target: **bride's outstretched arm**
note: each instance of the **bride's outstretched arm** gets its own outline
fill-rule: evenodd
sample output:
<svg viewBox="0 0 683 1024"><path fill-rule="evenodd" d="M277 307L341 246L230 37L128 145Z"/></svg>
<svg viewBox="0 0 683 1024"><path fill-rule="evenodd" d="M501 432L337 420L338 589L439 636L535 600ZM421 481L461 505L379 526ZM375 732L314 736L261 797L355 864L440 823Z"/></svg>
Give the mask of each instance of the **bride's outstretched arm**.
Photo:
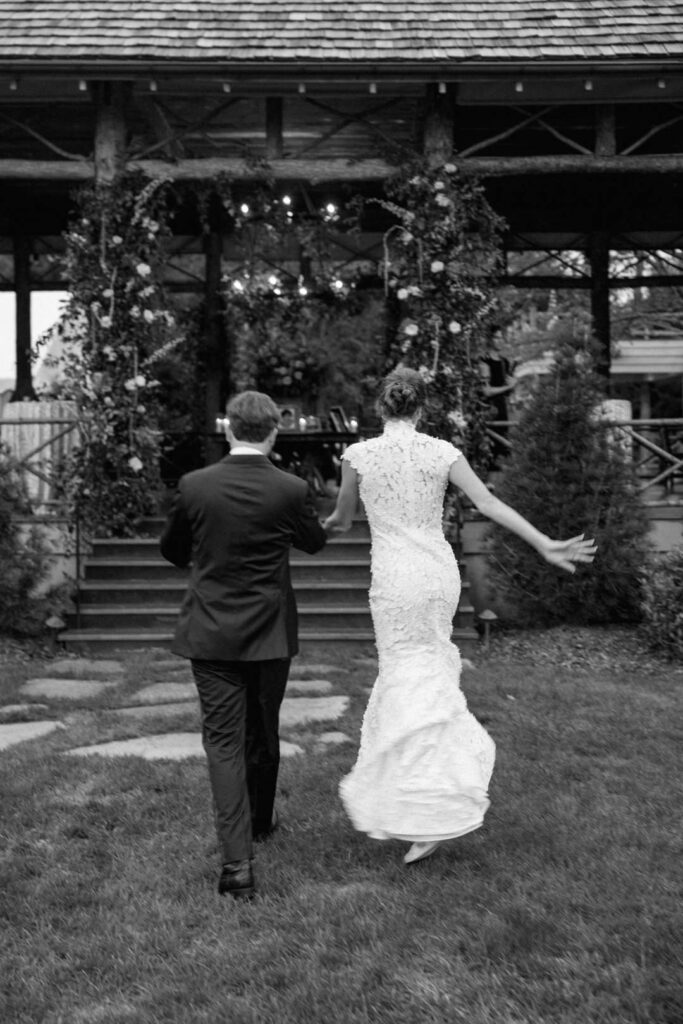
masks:
<svg viewBox="0 0 683 1024"><path fill-rule="evenodd" d="M347 532L350 528L358 505L358 477L356 471L347 461L342 460L342 479L335 509L322 525L326 533Z"/></svg>
<svg viewBox="0 0 683 1024"><path fill-rule="evenodd" d="M449 480L466 494L483 515L516 534L537 550L540 555L549 563L572 573L576 571L576 563L592 563L597 549L594 541L585 539L583 534L564 541L553 540L538 530L516 511L496 497L475 473L465 458L461 456L450 467Z"/></svg>

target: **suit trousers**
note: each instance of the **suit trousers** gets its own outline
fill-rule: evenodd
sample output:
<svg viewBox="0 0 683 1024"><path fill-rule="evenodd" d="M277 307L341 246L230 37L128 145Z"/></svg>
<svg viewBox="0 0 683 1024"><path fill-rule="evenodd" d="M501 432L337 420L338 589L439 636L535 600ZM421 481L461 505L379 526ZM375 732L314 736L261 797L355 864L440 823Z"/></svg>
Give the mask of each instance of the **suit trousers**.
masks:
<svg viewBox="0 0 683 1024"><path fill-rule="evenodd" d="M199 695L202 717L202 735L213 798L216 828L222 863L251 859L253 837L267 832L271 829L280 756L279 739L279 711L284 696L291 659L276 659L260 661L229 661L192 659L191 664Z"/></svg>

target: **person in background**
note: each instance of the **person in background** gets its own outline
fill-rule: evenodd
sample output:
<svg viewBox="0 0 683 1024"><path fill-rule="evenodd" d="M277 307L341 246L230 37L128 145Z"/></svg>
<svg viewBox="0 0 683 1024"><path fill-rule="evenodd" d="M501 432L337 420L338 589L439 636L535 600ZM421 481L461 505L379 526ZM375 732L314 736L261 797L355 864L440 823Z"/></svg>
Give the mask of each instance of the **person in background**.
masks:
<svg viewBox="0 0 683 1024"><path fill-rule="evenodd" d="M516 385L513 366L500 350L501 331L497 330L490 337L485 354L480 360L480 371L483 383L483 392L488 401L491 411L491 419L495 421L508 421L510 412L508 402ZM508 449L505 443L494 438L492 444L493 469L500 469L500 460L507 455ZM508 432L508 427L494 427L495 433L505 438Z"/></svg>

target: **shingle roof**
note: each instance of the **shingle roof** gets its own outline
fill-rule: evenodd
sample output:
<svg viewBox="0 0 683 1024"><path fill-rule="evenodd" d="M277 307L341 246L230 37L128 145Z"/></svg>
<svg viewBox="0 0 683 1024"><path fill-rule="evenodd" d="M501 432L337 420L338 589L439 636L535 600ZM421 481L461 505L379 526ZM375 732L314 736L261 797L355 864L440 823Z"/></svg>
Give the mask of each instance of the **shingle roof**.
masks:
<svg viewBox="0 0 683 1024"><path fill-rule="evenodd" d="M199 0L0 0L0 62L29 61L67 64L73 61L156 61L286 62L415 62L562 62L671 59L683 57L683 2L642 0L415 0Z"/></svg>

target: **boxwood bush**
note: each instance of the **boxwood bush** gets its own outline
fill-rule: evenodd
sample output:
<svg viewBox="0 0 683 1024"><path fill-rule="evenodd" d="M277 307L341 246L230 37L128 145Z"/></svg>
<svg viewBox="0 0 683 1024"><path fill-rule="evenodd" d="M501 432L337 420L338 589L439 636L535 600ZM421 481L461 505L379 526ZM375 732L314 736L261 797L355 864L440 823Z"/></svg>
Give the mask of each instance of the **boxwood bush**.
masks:
<svg viewBox="0 0 683 1024"><path fill-rule="evenodd" d="M643 593L641 633L649 647L671 659L683 661L683 546L678 546L663 556L653 559L642 576L642 589Z"/></svg>

